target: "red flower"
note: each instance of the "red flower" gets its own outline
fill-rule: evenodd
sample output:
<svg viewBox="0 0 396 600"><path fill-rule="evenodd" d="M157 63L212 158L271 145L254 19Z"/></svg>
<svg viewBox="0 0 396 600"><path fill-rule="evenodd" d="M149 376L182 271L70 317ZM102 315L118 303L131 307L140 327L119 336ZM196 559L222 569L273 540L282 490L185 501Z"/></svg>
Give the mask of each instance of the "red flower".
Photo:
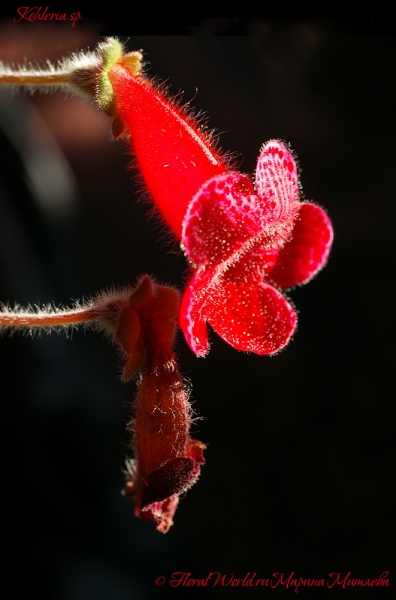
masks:
<svg viewBox="0 0 396 600"><path fill-rule="evenodd" d="M255 189L247 175L231 172L213 177L203 185L191 201L184 220L182 238L184 248L195 272L188 285L181 303L180 323L187 341L197 355L206 355L208 348L207 322L225 340L238 350L250 351L262 355L275 353L287 344L295 329L297 317L293 308L280 291L309 281L326 262L333 239L331 224L325 212L315 204L299 202L299 182L296 164L290 151L280 141L269 141L262 149L257 162Z"/></svg>
<svg viewBox="0 0 396 600"><path fill-rule="evenodd" d="M130 297L128 304L121 309L116 326L115 338L127 356L122 379L126 380L133 376L136 370L142 368L135 408L135 417L131 428L134 440L134 459L128 463L129 478L123 493L135 500L135 514L145 520L154 521L159 532L166 533L173 523L172 518L177 507L179 496L195 483L200 473L201 465L205 462L202 454L205 447L201 442L189 438L191 412L187 392L183 383L171 345L173 343L178 306L178 295L174 289L153 284L146 275Z"/></svg>
<svg viewBox="0 0 396 600"><path fill-rule="evenodd" d="M297 168L291 152L280 141L271 141L263 147L257 163L255 189L247 176L230 170L227 159L216 151L211 137L200 124L179 107L156 84L144 77L134 54L120 57L114 55L108 71L108 80L114 93L109 114L115 115L114 132L129 135L131 147L141 173L155 204L182 244L194 272L182 299L179 321L189 346L199 356L206 355L209 346L206 323L236 349L263 354L274 354L287 344L295 330L297 318L295 311L280 291L306 282L314 276L327 260L333 237L331 224L323 209L313 204L300 202Z"/></svg>

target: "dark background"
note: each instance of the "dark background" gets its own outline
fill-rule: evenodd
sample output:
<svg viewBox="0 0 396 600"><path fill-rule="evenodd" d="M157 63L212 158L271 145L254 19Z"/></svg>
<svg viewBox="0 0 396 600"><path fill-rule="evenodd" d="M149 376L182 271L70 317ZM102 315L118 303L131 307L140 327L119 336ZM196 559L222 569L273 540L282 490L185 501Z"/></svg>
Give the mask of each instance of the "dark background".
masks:
<svg viewBox="0 0 396 600"><path fill-rule="evenodd" d="M73 333L72 340L53 334L32 340L19 334L0 340L2 428L3 548L7 557L2 583L12 585L13 597L64 600L119 600L178 597L287 598L295 591L286 589L155 587L155 577L179 571L191 572L191 577L204 578L212 571L243 578L248 572L267 579L275 572L326 580L332 571L367 580L389 571L390 589L299 589L305 597L390 598L394 587L395 491L394 294L396 41L388 21L371 16L352 19L303 16L290 18L204 19L180 27L141 20L128 27L127 17L104 22L89 15L73 29L69 23L14 23L12 11L0 21L0 59L7 61L50 60L97 43L102 35L125 35L130 49L144 49L151 74L170 81L174 93L184 89L184 99L210 115L210 125L220 131L222 148L240 153L243 172L253 173L261 144L274 137L290 142L302 165L302 183L306 198L326 207L334 226L336 241L327 267L308 286L290 292L299 313L299 328L291 345L273 358L240 354L211 333L212 347L207 359L195 359L180 335L177 348L183 373L192 381L194 409L204 418L195 425L193 434L208 446L200 480L180 503L173 527L165 537L133 516L133 503L120 496L128 437L125 430L135 385L121 385L116 350L93 331ZM161 281L181 286L186 267L185 259L165 240L156 220L147 221L148 204L139 203L123 143L111 141L109 120L77 100L58 94L26 96L2 90L0 106L0 298L8 303L66 303L115 284L134 283L139 274L149 272Z"/></svg>

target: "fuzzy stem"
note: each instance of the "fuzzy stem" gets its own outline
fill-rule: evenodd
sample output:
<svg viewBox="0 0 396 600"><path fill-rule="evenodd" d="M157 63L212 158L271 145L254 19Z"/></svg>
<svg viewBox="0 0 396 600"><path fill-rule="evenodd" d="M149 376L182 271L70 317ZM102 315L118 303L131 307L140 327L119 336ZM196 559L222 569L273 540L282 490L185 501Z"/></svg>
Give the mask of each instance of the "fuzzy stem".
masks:
<svg viewBox="0 0 396 600"><path fill-rule="evenodd" d="M5 309L6 312L0 312L0 327L10 327L17 328L21 327L28 328L32 328L39 327L48 328L81 324L96 320L101 317L99 311L95 308L75 309L56 310L52 312L41 311L36 313L25 311L18 312Z"/></svg>
<svg viewBox="0 0 396 600"><path fill-rule="evenodd" d="M66 58L62 59L55 65L48 61L42 66L30 64L15 66L0 62L0 84L19 86L29 89L33 92L37 89L51 90L62 89L76 94L89 100L94 100L96 91L97 81L101 71L101 56L96 52L81 52L72 54Z"/></svg>
<svg viewBox="0 0 396 600"><path fill-rule="evenodd" d="M98 293L95 297L88 301L76 302L72 308L59 308L49 305L41 307L37 306L24 308L17 305L12 308L0 302L0 330L35 329L41 328L45 330L73 327L80 324L94 324L96 328L110 334L114 333L118 317L121 310L127 304L133 288L127 287L123 289L112 289Z"/></svg>
<svg viewBox="0 0 396 600"><path fill-rule="evenodd" d="M18 71L7 73L0 73L0 83L7 84L28 86L30 85L35 86L39 85L40 86L46 85L50 86L59 85L67 85L72 83L70 73L68 72L61 73L61 72L54 73L48 72L37 73L37 69L32 71Z"/></svg>

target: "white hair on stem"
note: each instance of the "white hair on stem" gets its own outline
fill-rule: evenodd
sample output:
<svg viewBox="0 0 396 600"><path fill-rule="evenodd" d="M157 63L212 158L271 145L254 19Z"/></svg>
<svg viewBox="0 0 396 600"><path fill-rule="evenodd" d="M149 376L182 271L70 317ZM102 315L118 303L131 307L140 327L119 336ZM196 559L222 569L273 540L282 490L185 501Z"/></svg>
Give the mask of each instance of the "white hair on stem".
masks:
<svg viewBox="0 0 396 600"><path fill-rule="evenodd" d="M126 305L134 288L132 287L114 288L100 292L90 299L81 301L74 301L72 308L60 307L48 304L42 306L36 305L30 305L24 308L17 304L12 307L8 304L0 303L0 333L9 334L19 331L31 336L38 332L48 332L54 331L67 333L81 325L85 327L92 327L111 336L114 332L118 315L122 307Z"/></svg>

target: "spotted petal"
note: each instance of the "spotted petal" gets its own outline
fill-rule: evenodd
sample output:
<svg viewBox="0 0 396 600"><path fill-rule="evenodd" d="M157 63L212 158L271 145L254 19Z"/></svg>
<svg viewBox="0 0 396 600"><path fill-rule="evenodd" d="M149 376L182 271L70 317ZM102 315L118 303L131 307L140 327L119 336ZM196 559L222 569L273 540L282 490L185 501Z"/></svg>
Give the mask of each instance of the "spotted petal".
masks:
<svg viewBox="0 0 396 600"><path fill-rule="evenodd" d="M280 350L287 344L295 329L297 318L295 311L282 294L270 285L262 281L256 270L243 269L243 275L240 270L241 265L237 264L221 276L212 278L204 273L197 273L191 281L182 299L180 323L188 343L193 351L199 356L205 355L208 350L208 337L205 323L208 322L221 337L236 349L263 355L272 354Z"/></svg>
<svg viewBox="0 0 396 600"><path fill-rule="evenodd" d="M237 252L253 237L257 235L263 227L264 216L250 180L247 176L239 173L230 172L210 179L202 186L189 205L183 224L183 242L185 250L190 259L199 265L212 266L220 264Z"/></svg>
<svg viewBox="0 0 396 600"><path fill-rule="evenodd" d="M281 142L274 140L263 146L258 159L256 173L257 196L254 192L250 179L245 175L234 172L227 173L213 177L202 186L191 202L186 213L183 224L182 241L187 254L193 262L199 265L213 266L224 261L261 235L261 246L266 245L268 249L281 248L290 236L299 207L299 190L297 168L291 153Z"/></svg>
<svg viewBox="0 0 396 600"><path fill-rule="evenodd" d="M317 205L310 203L303 203L300 208L299 216L295 224L291 239L285 245L279 252L275 265L269 273L268 278L273 284L282 289L287 289L293 286L308 282L326 263L331 247L333 239L333 231L331 223L326 213Z"/></svg>
<svg viewBox="0 0 396 600"><path fill-rule="evenodd" d="M236 349L263 355L269 355L277 352L286 346L295 329L297 317L294 310L281 293L271 286L261 281L254 286L248 286L244 289L229 280L217 289L216 300L222 310L208 310L208 322L222 338ZM215 303L211 302L211 308L213 309Z"/></svg>
<svg viewBox="0 0 396 600"><path fill-rule="evenodd" d="M267 224L275 228L278 235L282 237L284 243L290 234L299 208L299 184L297 166L291 153L284 144L276 140L268 141L262 148L257 163L255 178L256 190L262 209L265 213Z"/></svg>

